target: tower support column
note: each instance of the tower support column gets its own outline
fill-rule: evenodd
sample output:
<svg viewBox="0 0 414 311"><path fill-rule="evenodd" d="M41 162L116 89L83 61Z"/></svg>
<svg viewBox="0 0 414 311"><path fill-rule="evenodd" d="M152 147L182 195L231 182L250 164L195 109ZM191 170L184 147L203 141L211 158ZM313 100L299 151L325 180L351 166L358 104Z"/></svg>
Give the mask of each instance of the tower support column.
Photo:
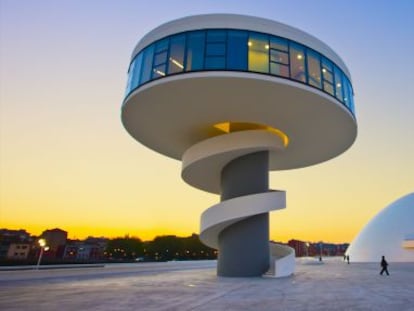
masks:
<svg viewBox="0 0 414 311"><path fill-rule="evenodd" d="M219 255L218 259L217 272L219 276L241 277L256 276L260 276L268 270L269 266L269 213L262 213L242 220L224 229L219 236ZM221 201L223 201L245 195L268 192L268 184L269 156L267 151L262 151L243 156L233 160L224 167L221 174Z"/></svg>

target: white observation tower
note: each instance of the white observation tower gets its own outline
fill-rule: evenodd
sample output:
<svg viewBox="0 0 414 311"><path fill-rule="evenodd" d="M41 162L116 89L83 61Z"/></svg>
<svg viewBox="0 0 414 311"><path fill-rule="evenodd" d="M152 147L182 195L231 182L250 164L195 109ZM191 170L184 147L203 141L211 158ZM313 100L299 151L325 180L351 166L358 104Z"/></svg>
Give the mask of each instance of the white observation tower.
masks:
<svg viewBox="0 0 414 311"><path fill-rule="evenodd" d="M202 214L200 238L204 244L219 250L217 272L221 276L260 276L267 272L277 276L290 275L293 271L294 254L289 247L269 244L269 211L286 208L285 191L270 190L268 184L268 170L284 170L310 166L333 158L347 150L354 143L357 133L350 73L341 58L324 43L307 33L277 22L256 17L224 14L213 14L182 18L159 26L141 39L133 51L126 94L122 107L122 123L130 135L145 146L169 157L182 161L182 178L189 184L199 189L220 195L221 202L209 208Z"/></svg>

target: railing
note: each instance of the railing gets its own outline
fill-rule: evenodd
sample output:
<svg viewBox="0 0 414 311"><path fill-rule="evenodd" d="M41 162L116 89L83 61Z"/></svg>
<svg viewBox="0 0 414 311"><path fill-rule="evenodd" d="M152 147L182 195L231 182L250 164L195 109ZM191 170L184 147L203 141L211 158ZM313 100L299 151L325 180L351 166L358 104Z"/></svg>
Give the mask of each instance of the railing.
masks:
<svg viewBox="0 0 414 311"><path fill-rule="evenodd" d="M274 277L285 277L293 274L295 269L295 253L294 249L288 246L283 245L272 242L270 242L270 264L269 271L263 276Z"/></svg>

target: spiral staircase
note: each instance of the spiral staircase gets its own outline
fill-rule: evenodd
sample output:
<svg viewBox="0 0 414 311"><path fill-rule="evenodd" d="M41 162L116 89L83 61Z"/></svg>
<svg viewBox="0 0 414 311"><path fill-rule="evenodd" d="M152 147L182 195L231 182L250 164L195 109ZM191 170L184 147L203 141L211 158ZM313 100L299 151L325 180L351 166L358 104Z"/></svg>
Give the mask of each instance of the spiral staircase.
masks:
<svg viewBox="0 0 414 311"><path fill-rule="evenodd" d="M221 202L207 209L201 216L200 238L203 243L211 247L219 250L218 275L231 276L256 276L260 275L277 277L288 276L294 272L295 260L294 250L290 247L268 242L268 215L270 211L286 208L286 191L268 190L268 153L283 152L286 144L283 136L276 132L263 129L249 129L225 133L202 141L192 146L183 154L182 163L182 177L188 184L205 191L221 194ZM249 175L249 171L256 176Z"/></svg>

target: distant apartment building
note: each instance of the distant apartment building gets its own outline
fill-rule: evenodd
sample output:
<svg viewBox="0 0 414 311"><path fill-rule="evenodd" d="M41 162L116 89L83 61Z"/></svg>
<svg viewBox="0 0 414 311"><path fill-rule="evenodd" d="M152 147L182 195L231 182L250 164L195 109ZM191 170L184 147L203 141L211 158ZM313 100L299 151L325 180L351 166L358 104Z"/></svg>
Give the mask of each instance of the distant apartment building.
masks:
<svg viewBox="0 0 414 311"><path fill-rule="evenodd" d="M298 240L293 239L288 241L288 246L289 246L295 250L296 257L299 257L308 256L308 251L307 247L306 242Z"/></svg>
<svg viewBox="0 0 414 311"><path fill-rule="evenodd" d="M83 241L69 241L66 246L63 257L65 260L88 261L93 261L102 259L104 256L104 251L107 243L107 239L103 238L92 238L90 237Z"/></svg>
<svg viewBox="0 0 414 311"><path fill-rule="evenodd" d="M312 243L293 239L288 242L289 246L295 249L296 257L301 257L308 256L312 257L327 256L343 256L349 244L345 243L341 244L337 244L327 243L322 242Z"/></svg>
<svg viewBox="0 0 414 311"><path fill-rule="evenodd" d="M29 233L22 229L18 230L0 229L0 259L9 259L12 257L16 257L16 259L22 259L22 257L28 258L31 248L31 244L33 240ZM27 248L21 248L27 245Z"/></svg>
<svg viewBox="0 0 414 311"><path fill-rule="evenodd" d="M52 229L46 230L41 234L40 238L42 238L46 240L46 244L49 248L49 250L43 254L45 258L56 259L63 258L64 253L67 240L67 232L63 230L56 228Z"/></svg>
<svg viewBox="0 0 414 311"><path fill-rule="evenodd" d="M12 260L23 260L28 259L31 248L31 244L27 243L11 243L9 246L6 258Z"/></svg>
<svg viewBox="0 0 414 311"><path fill-rule="evenodd" d="M348 243L341 244L323 243L322 244L322 251L323 255L328 256L342 256L346 253L345 252L349 245Z"/></svg>

